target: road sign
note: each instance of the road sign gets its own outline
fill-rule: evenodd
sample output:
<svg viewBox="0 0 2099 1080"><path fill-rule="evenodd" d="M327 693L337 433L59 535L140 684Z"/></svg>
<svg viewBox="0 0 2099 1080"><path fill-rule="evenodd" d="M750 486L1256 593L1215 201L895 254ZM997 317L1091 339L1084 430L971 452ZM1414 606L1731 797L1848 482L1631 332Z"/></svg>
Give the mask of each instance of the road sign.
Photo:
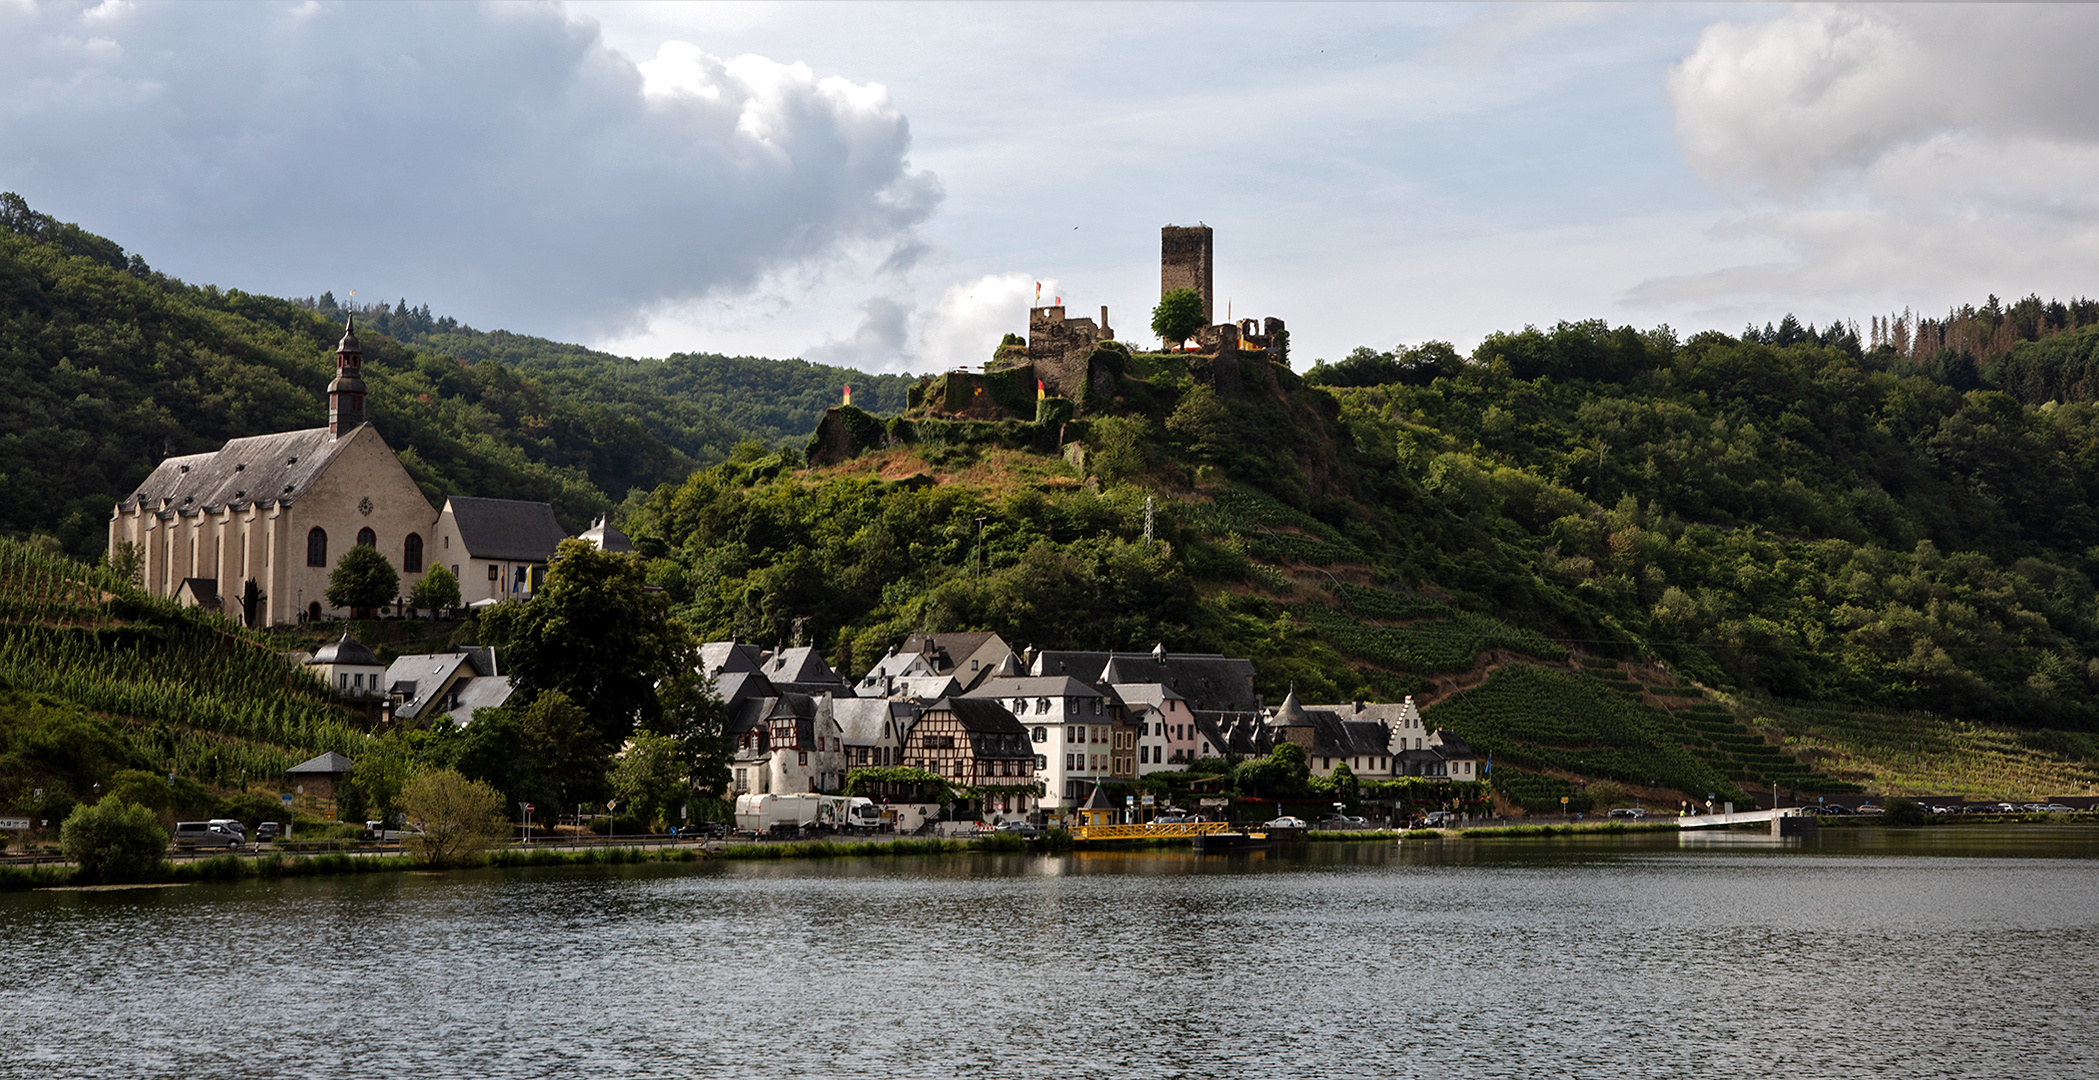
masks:
<svg viewBox="0 0 2099 1080"><path fill-rule="evenodd" d="M26 831L30 829L32 824L30 818L22 817L6 817L0 819L0 830L9 831Z"/></svg>
<svg viewBox="0 0 2099 1080"><path fill-rule="evenodd" d="M280 797L282 804L287 807L292 807L294 800L294 795L291 793L283 793Z"/></svg>
<svg viewBox="0 0 2099 1080"><path fill-rule="evenodd" d="M1142 806L1151 806L1155 805L1155 795L1147 794L1141 797Z"/></svg>

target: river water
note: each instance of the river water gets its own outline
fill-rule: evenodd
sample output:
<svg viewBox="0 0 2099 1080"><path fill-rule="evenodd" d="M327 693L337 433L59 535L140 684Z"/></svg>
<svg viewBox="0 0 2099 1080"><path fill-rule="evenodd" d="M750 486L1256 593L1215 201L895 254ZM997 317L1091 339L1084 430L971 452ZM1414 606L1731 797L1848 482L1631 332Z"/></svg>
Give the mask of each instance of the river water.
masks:
<svg viewBox="0 0 2099 1080"><path fill-rule="evenodd" d="M1170 853L962 856L405 874L0 895L0 1077L1096 1077L2099 1077L2099 828L2028 826L1827 832L1806 842L1646 833L1614 837L1323 845L1229 857Z"/></svg>

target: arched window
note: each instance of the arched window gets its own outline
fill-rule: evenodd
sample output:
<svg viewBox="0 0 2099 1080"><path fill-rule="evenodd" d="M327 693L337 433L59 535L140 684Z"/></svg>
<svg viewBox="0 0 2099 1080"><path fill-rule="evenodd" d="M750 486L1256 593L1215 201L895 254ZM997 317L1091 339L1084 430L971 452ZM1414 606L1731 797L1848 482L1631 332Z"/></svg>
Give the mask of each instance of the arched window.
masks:
<svg viewBox="0 0 2099 1080"><path fill-rule="evenodd" d="M357 546L376 547L376 534L371 528L367 527L359 529L356 540Z"/></svg>
<svg viewBox="0 0 2099 1080"><path fill-rule="evenodd" d="M423 568L423 541L419 534L411 533L404 540L402 570L409 573L420 573Z"/></svg>
<svg viewBox="0 0 2099 1080"><path fill-rule="evenodd" d="M325 531L319 527L314 527L309 532L307 540L307 566L324 567L328 565L328 540Z"/></svg>

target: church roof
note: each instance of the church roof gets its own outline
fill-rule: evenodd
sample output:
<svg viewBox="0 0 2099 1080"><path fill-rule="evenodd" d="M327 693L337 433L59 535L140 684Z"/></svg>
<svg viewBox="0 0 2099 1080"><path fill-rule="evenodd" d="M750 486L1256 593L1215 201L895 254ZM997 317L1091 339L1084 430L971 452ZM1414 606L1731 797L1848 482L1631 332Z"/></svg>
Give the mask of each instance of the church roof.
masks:
<svg viewBox="0 0 2099 1080"><path fill-rule="evenodd" d="M473 558L545 563L551 561L560 542L568 537L548 503L453 496L446 502L469 556Z"/></svg>
<svg viewBox="0 0 2099 1080"><path fill-rule="evenodd" d="M119 512L137 508L183 512L295 500L319 477L350 440L334 438L327 427L232 439L217 451L168 458L133 492L118 504Z"/></svg>

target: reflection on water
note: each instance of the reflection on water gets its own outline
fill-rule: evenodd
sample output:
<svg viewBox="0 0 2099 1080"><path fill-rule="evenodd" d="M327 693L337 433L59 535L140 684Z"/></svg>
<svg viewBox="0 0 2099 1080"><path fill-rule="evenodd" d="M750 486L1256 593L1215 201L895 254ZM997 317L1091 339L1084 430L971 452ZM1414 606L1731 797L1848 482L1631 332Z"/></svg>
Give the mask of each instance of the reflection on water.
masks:
<svg viewBox="0 0 2099 1080"><path fill-rule="evenodd" d="M1828 830L1801 842L1667 834L1308 846L1224 857L1160 852L876 859L346 877L119 892L0 895L0 1076L853 1076L857 1077L1752 1076L2085 1077L2099 1074L2099 993L2090 974L2099 952L2099 829Z"/></svg>

